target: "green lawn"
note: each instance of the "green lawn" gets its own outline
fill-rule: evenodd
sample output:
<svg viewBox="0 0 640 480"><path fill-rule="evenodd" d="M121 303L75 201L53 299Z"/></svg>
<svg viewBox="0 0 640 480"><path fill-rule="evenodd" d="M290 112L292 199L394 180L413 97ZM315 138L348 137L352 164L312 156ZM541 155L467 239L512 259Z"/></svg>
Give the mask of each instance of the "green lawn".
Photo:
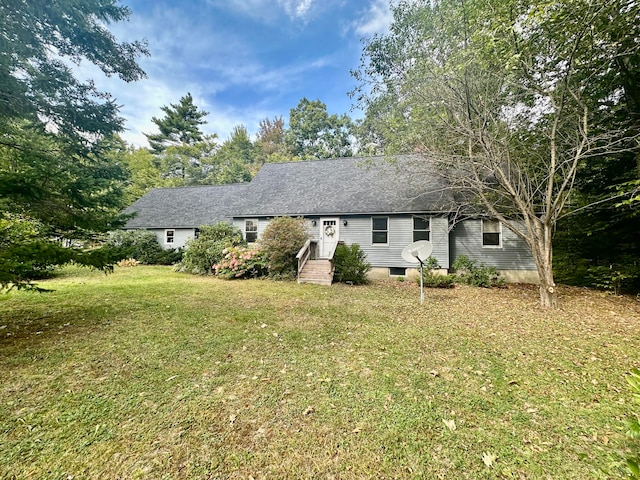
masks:
<svg viewBox="0 0 640 480"><path fill-rule="evenodd" d="M630 445L623 421L640 407L634 405L624 375L633 367L640 367L640 301L576 289L561 289L561 309L539 311L536 288L427 290L425 305L420 305L417 285L397 282L359 287L340 285L328 287L269 281L223 281L174 273L169 268L135 267L109 274L74 270L40 285L56 290L45 294L15 292L0 296L0 478L72 479L99 478L337 478L580 478L606 478L619 473L621 459Z"/></svg>

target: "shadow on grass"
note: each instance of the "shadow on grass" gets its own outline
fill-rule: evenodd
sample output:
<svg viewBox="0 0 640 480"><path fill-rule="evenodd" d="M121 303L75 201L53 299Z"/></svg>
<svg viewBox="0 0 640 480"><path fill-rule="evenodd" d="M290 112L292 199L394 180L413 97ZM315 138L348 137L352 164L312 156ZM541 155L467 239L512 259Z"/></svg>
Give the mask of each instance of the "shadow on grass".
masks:
<svg viewBox="0 0 640 480"><path fill-rule="evenodd" d="M111 323L115 317L107 304L63 305L58 305L53 301L47 305L42 305L38 308L16 308L10 311L10 318L1 318L0 323L0 346L11 347L23 346L27 348L32 341L39 343L43 340L49 338L56 338L63 333L67 335L81 331L86 332L86 329Z"/></svg>

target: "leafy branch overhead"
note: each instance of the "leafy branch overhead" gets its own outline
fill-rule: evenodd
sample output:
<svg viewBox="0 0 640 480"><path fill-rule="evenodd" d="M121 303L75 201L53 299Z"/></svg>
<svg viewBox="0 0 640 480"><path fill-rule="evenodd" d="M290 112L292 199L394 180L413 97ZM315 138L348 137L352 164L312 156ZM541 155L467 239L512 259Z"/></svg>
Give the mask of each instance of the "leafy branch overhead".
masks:
<svg viewBox="0 0 640 480"><path fill-rule="evenodd" d="M25 119L35 123L54 124L59 132L79 140L79 134L109 135L122 130L122 120L118 115L118 108L108 93L99 91L91 81L82 82L75 77L67 61L78 64L85 60L99 67L106 76L116 75L126 82L135 81L145 77L145 73L136 61L139 56L149 54L145 41L119 42L104 26L129 19L131 11L114 0L93 0L78 8L75 2L45 2L11 1L0 3L0 16L2 20L0 56L0 123Z"/></svg>
<svg viewBox="0 0 640 480"><path fill-rule="evenodd" d="M394 18L389 33L366 40L361 67L354 73L361 85L354 93L366 113L365 124L382 138L388 151L424 153L424 162L436 163L455 190L468 199L469 212L483 213L497 219L528 244L535 259L541 283L541 304L556 305L552 238L558 222L572 211L580 173L597 158L618 158L638 151L640 119L636 91L640 47L637 43L640 8L635 2L591 2L576 0L561 3L531 0L514 4L497 0L444 0L440 2L402 2L393 7Z"/></svg>
<svg viewBox="0 0 640 480"><path fill-rule="evenodd" d="M0 30L0 225L11 234L4 236L0 251L0 284L4 287L12 285L25 286L30 280L56 265L73 262L104 268L108 261L96 252L85 252L76 248L64 248L75 241L93 239L95 235L122 226L124 218L119 214L125 205L123 193L128 172L121 166L125 145L114 135L123 129L123 120L118 114L118 108L110 94L98 90L92 81L80 81L69 64L93 63L106 75L116 75L128 83L142 78L146 75L137 62L137 57L149 54L145 42L119 42L106 27L112 23L127 20L131 12L114 0L96 0L85 2L78 8L77 2L33 2L12 0L0 3L2 26Z"/></svg>

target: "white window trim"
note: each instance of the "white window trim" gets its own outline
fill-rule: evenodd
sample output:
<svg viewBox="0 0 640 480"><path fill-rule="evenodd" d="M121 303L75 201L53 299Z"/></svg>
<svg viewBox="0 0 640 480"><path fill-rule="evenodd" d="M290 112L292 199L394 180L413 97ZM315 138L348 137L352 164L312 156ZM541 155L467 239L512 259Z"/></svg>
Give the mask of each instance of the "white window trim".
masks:
<svg viewBox="0 0 640 480"><path fill-rule="evenodd" d="M482 248L491 249L499 249L503 248L503 227L502 222L498 221L494 219L481 219L481 240ZM490 221L497 221L499 226L499 245L484 245L484 224L485 220Z"/></svg>
<svg viewBox="0 0 640 480"><path fill-rule="evenodd" d="M253 243L258 240L259 224L258 219L256 218L247 218L245 219L244 220L244 228L243 226L244 239L249 243ZM247 232L246 228L249 221L254 222L256 227L255 234L256 234L256 238L257 239L252 242L248 242L247 237ZM252 230L251 233L255 233Z"/></svg>
<svg viewBox="0 0 640 480"><path fill-rule="evenodd" d="M167 245L173 245L175 244L176 234L176 230L174 229L165 229L164 234L164 244ZM169 237L168 233L172 231L172 242L167 241Z"/></svg>
<svg viewBox="0 0 640 480"><path fill-rule="evenodd" d="M432 239L432 234L431 236L432 230L431 228L432 224L432 217L430 216L412 215L411 220L412 232L412 240L414 236L416 231L427 232L429 232L429 241L433 240ZM414 218L419 218L428 221L429 228L426 230L416 230L414 227Z"/></svg>
<svg viewBox="0 0 640 480"><path fill-rule="evenodd" d="M376 216L371 216L371 243L372 247L384 247L389 245L390 227L390 220L388 216L380 215L374 215ZM386 224L387 242L385 243L374 243L373 240L373 231L374 233L373 224L374 218L386 218L387 220ZM381 232L384 230L377 230L375 231Z"/></svg>

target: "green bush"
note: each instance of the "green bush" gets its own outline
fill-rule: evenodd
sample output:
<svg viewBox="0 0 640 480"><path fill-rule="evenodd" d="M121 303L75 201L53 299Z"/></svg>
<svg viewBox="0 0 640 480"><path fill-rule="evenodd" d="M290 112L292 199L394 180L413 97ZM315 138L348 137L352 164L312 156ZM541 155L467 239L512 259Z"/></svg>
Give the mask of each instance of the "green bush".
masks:
<svg viewBox="0 0 640 480"><path fill-rule="evenodd" d="M482 264L479 264L465 256L458 256L452 265L455 271L455 280L456 282L473 286L488 288L495 287L500 287L505 285L505 280L495 267L488 267Z"/></svg>
<svg viewBox="0 0 640 480"><path fill-rule="evenodd" d="M163 249L159 243L157 237L153 232L146 230L132 230L128 231L111 231L105 244L105 248L109 253L114 262L119 260L133 258L141 263L150 265L155 264L166 265L175 263L179 261L182 255L182 249Z"/></svg>
<svg viewBox="0 0 640 480"><path fill-rule="evenodd" d="M638 442L640 439L640 418L636 416L627 421L627 425L628 429L627 434L629 438L635 441L634 447L635 452L632 457L627 458L627 465L630 478L640 480L640 445ZM640 402L640 370L636 369L632 369L630 376L627 379L632 389L632 395L637 402Z"/></svg>
<svg viewBox="0 0 640 480"><path fill-rule="evenodd" d="M618 267L612 265L608 267L602 266L592 266L588 267L585 277L589 282L591 286L601 289L610 291L617 295L627 292L632 292L640 277L640 272L636 266L622 266Z"/></svg>
<svg viewBox="0 0 640 480"><path fill-rule="evenodd" d="M254 278L265 276L268 272L267 264L265 258L264 253L260 248L239 246L237 247L231 247L223 251L224 256L221 262L213 266L214 274L222 278L229 279Z"/></svg>
<svg viewBox="0 0 640 480"><path fill-rule="evenodd" d="M214 265L218 264L223 260L225 253L225 249L244 244L242 233L238 228L226 222L220 222L214 225L204 225L199 227L199 233L198 238L187 240L186 248L181 262L177 265L176 270L189 273L203 275L212 274Z"/></svg>
<svg viewBox="0 0 640 480"><path fill-rule="evenodd" d="M297 272L297 261L296 256L299 250L302 248L309 237L305 224L304 219L300 217L294 218L293 217L277 217L270 222L263 233L259 243L264 251L268 266L270 276L282 278L294 278Z"/></svg>
<svg viewBox="0 0 640 480"><path fill-rule="evenodd" d="M455 279L454 275L443 275L439 274L434 271L440 269L441 267L435 257L429 257L423 268L423 286L430 288L453 288ZM416 282L420 283L420 278L418 277Z"/></svg>
<svg viewBox="0 0 640 480"><path fill-rule="evenodd" d="M29 281L48 277L57 263L53 256L47 254L56 247L62 249L61 245L56 245L48 239L45 227L39 221L17 215L2 213L0 217L0 289L7 288L13 284L21 288L26 287Z"/></svg>
<svg viewBox="0 0 640 480"><path fill-rule="evenodd" d="M358 285L367 283L367 273L371 270L371 266L366 260L366 253L362 250L358 244L347 245L339 244L336 249L334 257L334 265L335 269L334 276L334 281L345 283L350 283Z"/></svg>

